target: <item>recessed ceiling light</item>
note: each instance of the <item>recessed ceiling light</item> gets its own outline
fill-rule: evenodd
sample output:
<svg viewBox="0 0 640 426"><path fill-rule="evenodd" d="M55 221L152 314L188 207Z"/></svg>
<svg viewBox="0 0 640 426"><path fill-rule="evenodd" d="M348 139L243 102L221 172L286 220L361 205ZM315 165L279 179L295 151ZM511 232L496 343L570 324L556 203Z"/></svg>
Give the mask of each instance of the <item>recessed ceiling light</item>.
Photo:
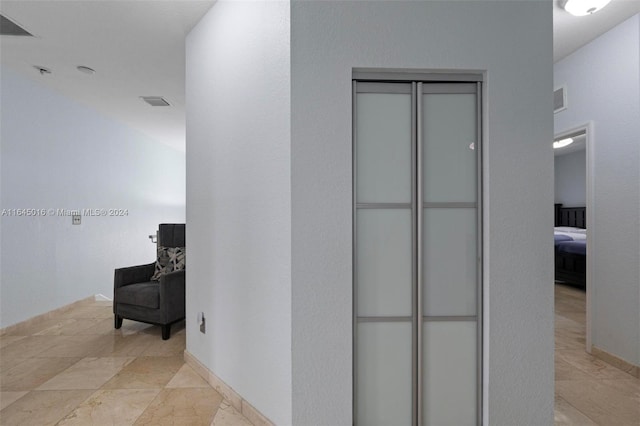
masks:
<svg viewBox="0 0 640 426"><path fill-rule="evenodd" d="M567 146L573 143L575 139L571 138L566 138L561 140L555 141L553 143L553 148L556 149L562 148Z"/></svg>
<svg viewBox="0 0 640 426"><path fill-rule="evenodd" d="M560 0L560 6L566 10L569 13L575 16L584 16L592 14L600 10L606 6L611 0Z"/></svg>
<svg viewBox="0 0 640 426"><path fill-rule="evenodd" d="M140 98L150 105L155 107L162 106L170 106L170 105L163 97L159 96L141 96Z"/></svg>
<svg viewBox="0 0 640 426"><path fill-rule="evenodd" d="M33 67L40 72L41 75L49 74L53 74L51 70L47 68L42 66L34 65Z"/></svg>
<svg viewBox="0 0 640 426"><path fill-rule="evenodd" d="M90 75L95 74L95 70L89 67L85 66L76 66L77 70L83 73L88 74Z"/></svg>

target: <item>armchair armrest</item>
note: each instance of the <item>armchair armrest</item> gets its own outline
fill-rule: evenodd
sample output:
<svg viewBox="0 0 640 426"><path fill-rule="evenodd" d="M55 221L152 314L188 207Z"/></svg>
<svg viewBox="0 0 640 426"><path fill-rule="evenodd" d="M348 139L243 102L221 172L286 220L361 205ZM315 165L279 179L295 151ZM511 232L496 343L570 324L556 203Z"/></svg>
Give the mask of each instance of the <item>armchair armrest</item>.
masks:
<svg viewBox="0 0 640 426"><path fill-rule="evenodd" d="M150 280L155 270L155 261L154 263L130 267L120 268L115 270L114 281L114 289L127 285L136 283L145 282Z"/></svg>
<svg viewBox="0 0 640 426"><path fill-rule="evenodd" d="M162 275L159 282L160 306L166 322L172 322L185 317L185 270L180 270Z"/></svg>

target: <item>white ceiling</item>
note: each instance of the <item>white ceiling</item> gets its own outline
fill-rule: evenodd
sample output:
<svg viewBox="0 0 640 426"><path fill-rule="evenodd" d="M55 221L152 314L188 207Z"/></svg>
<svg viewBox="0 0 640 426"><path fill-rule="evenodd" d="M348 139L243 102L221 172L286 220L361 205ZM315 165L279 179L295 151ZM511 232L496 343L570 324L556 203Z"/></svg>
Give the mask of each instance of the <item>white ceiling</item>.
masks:
<svg viewBox="0 0 640 426"><path fill-rule="evenodd" d="M215 0L79 0L73 1L1 0L0 12L34 34L35 38L8 36L0 36L0 57L2 64L51 88L145 133L155 139L182 151L185 149L185 100L184 37L213 4ZM593 15L580 18L573 17L558 7L554 0L544 0L554 2L554 61L559 60L626 19L640 11L640 0L613 0L609 6ZM152 107L141 101L140 96L162 96L170 103L171 107ZM97 70L94 75L82 74L75 69L79 65L84 65ZM33 65L43 66L52 70L51 75L40 75Z"/></svg>
<svg viewBox="0 0 640 426"><path fill-rule="evenodd" d="M190 0L176 1L120 0L33 1L29 0L9 1L1 0L0 12L37 37L0 36L1 62L5 65L61 93L139 130L159 141L183 151L185 147L185 53L184 42L185 36L213 4L213 0L194 1ZM152 107L142 101L139 96L163 96L170 103L171 107ZM81 74L76 68L77 64L95 68L95 75ZM51 75L41 75L32 65L43 66L52 70Z"/></svg>

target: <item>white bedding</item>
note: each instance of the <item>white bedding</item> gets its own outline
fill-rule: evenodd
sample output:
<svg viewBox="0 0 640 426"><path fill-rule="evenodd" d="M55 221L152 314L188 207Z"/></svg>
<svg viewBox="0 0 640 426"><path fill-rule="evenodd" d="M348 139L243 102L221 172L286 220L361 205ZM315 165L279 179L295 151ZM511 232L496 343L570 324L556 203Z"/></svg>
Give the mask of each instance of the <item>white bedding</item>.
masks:
<svg viewBox="0 0 640 426"><path fill-rule="evenodd" d="M574 241L586 240L587 236L586 233L586 229L581 228L565 227L554 227L554 235L565 235L569 237Z"/></svg>
<svg viewBox="0 0 640 426"><path fill-rule="evenodd" d="M572 227L554 227L554 232L559 233L577 233L586 234L586 229L582 228Z"/></svg>

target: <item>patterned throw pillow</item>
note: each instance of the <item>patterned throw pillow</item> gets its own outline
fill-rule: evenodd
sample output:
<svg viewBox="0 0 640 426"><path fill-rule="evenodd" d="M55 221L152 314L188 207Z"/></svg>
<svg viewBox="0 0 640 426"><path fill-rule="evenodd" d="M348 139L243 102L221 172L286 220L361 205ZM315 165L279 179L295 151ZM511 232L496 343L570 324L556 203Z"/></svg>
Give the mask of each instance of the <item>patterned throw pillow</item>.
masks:
<svg viewBox="0 0 640 426"><path fill-rule="evenodd" d="M155 271L150 280L159 281L162 275L171 272L185 269L185 253L186 255L185 247L168 247L158 246L157 253L157 260L155 266Z"/></svg>

